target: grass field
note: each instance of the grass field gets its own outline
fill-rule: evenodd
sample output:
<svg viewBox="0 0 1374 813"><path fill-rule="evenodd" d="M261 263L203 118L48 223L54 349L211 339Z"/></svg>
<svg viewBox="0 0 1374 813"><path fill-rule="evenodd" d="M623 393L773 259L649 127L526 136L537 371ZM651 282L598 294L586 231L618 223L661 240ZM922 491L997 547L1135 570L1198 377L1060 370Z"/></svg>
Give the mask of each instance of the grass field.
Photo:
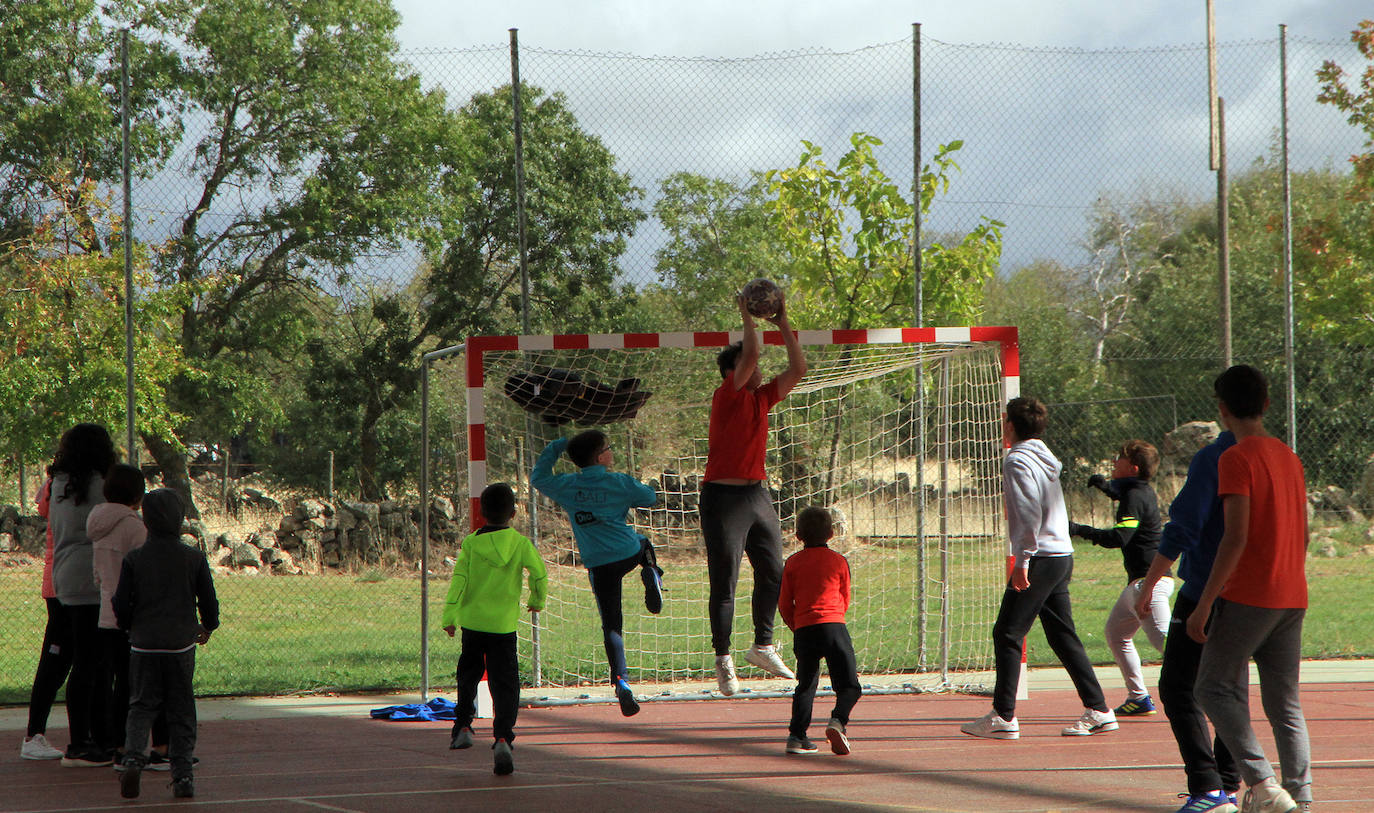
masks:
<svg viewBox="0 0 1374 813"><path fill-rule="evenodd" d="M223 609L223 628L198 655L197 687L201 694L265 694L362 689L411 689L420 685L419 581L413 577L373 573L360 576L278 577L222 575L216 581ZM1337 558L1312 558L1308 563L1311 604L1305 628L1303 653L1310 658L1374 657L1374 579L1369 556L1351 555ZM709 658L700 655L708 643L703 573L672 579L694 565L683 561L669 566L670 602L699 606L703 611L652 618L637 610L637 581L626 580L626 635L631 669L654 667L683 679L708 677ZM589 602L569 601L586 582L581 568L553 566L551 572L551 602L541 640L544 681L562 683L572 674L600 674L604 660L596 616ZM26 703L45 618L37 564L0 570L0 704ZM1072 591L1079 630L1094 663L1112 663L1101 633L1105 618L1125 581L1118 552L1079 545ZM908 590L882 590L867 598L870 629L885 628L883 643L863 639L861 621L851 612L850 620L861 658L891 668L913 662L915 619ZM450 685L457 646L438 627L447 574L430 581L431 685L439 691ZM1028 659L1033 666L1055 662L1037 627L1028 640ZM660 655L635 652L636 643L648 635L659 636ZM747 601L737 605L737 645L747 627ZM1136 641L1147 661L1157 657L1141 635ZM787 645L791 637L783 630L779 638Z"/></svg>

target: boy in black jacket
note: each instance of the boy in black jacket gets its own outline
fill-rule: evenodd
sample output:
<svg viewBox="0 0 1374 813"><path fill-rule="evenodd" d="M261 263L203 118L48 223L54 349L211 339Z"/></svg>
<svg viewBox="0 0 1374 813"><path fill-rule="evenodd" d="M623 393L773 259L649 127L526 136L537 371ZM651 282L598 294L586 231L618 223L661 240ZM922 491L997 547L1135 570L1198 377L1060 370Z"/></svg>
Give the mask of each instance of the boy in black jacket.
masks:
<svg viewBox="0 0 1374 813"><path fill-rule="evenodd" d="M1149 481L1159 466L1159 453L1152 444L1135 439L1124 442L1118 452L1111 482L1098 473L1089 478L1089 485L1097 488L1118 502L1115 525L1105 530L1070 522L1070 533L1103 547L1121 549L1128 582L1106 620L1105 635L1125 681L1128 694L1127 700L1113 711L1118 716L1139 716L1155 714L1156 709L1146 689L1133 639L1135 633L1143 627L1152 645L1162 652L1170 615L1169 598L1173 590L1173 580L1166 575L1155 583L1150 598L1148 615L1137 615L1142 580L1150 568L1161 537L1161 518L1156 495Z"/></svg>
<svg viewBox="0 0 1374 813"><path fill-rule="evenodd" d="M197 723L192 683L196 644L205 644L219 624L218 603L205 554L179 541L184 512L180 497L171 489L157 489L144 496L143 515L148 532L146 544L126 555L112 603L119 628L130 634L130 704L126 727L124 771L120 776L121 795L126 798L138 797L141 773L146 763L150 727L159 710L165 711L169 730L173 797L194 797L192 769Z"/></svg>

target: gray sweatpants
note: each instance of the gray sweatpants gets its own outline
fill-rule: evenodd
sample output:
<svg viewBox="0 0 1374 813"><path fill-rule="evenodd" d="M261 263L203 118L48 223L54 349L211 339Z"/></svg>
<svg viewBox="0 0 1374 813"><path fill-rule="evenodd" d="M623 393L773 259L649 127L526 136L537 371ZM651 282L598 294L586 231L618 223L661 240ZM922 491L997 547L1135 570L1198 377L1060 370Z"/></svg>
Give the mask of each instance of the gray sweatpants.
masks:
<svg viewBox="0 0 1374 813"><path fill-rule="evenodd" d="M1296 801L1312 801L1309 738L1299 696L1302 625L1306 609L1275 609L1251 606L1219 599L1216 603L1201 656L1194 693L1224 744L1234 757L1245 785L1252 786L1275 774L1250 723L1248 662L1253 658L1258 672L1263 708L1271 726L1279 754L1283 786Z"/></svg>

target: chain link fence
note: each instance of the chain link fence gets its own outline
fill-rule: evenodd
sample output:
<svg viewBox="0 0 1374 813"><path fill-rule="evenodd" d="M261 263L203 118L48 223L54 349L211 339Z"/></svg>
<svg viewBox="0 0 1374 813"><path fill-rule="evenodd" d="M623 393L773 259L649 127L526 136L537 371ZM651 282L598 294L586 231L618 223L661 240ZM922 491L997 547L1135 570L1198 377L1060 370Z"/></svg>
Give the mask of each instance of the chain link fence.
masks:
<svg viewBox="0 0 1374 813"><path fill-rule="evenodd" d="M922 227L926 241L971 230L986 217L1004 222L1003 279L1037 266L1055 265L1083 278L1105 267L1099 227L1107 221L1142 227L1142 200L1205 211L1217 187L1207 163L1206 49L1202 45L1101 51L950 43L919 39L921 164L941 145L962 140L957 172ZM638 289L660 284L668 228L652 214L668 179L686 171L746 190L763 172L794 166L805 141L817 144L834 167L857 131L882 139L876 155L884 172L908 189L915 171L913 72L919 58L910 35L844 54L815 50L734 59L690 59L564 51L526 45L518 51L523 84L563 95L580 128L596 137L643 195L637 206L645 214L618 259L619 278ZM197 675L206 693L311 691L418 686L420 682L416 565L419 507L404 500L360 503L348 475L287 488L269 472L231 471L231 482L212 460L195 477L205 511L194 539L223 569L219 584L226 611L225 632ZM1069 465L1066 479L1101 470L1121 440L1141 436L1157 445L1181 422L1216 419L1208 385L1221 366L1213 299L1200 295L1187 331L1143 333L1128 320L1089 355L1096 375L1062 365L1057 341L1037 341L1076 319L1065 302L1058 315L1020 320L1023 390L1053 403L1052 444ZM1363 480L1373 447L1351 405L1350 384L1370 380L1374 364L1366 347L1308 343L1298 340L1298 444L1317 491L1342 490L1319 507L1352 522L1374 494ZM0 572L0 704L26 700L42 616L34 560L17 554L41 549L41 524L31 521L31 494L21 496L16 469L1 472L0 499L22 508L5 514L9 568ZM1229 160L1233 177L1272 170L1281 122L1278 38L1220 46L1221 92L1226 99ZM1288 38L1291 166L1298 173L1344 173L1346 157L1361 150L1361 135L1336 110L1317 104L1316 68L1326 59L1354 66L1360 57L1350 43ZM1288 431L1279 406L1295 396L1283 387L1282 288L1271 273L1279 258L1260 260L1241 256L1235 273L1257 280L1237 288L1238 310L1265 320L1236 327L1235 359L1260 365L1274 380L1275 434ZM511 83L511 52L503 44L453 51L416 51L402 55L427 86L444 90L452 107ZM164 241L177 216L194 206L189 145L135 191L139 238ZM431 259L414 243L363 257L349 270L355 285L405 288ZM438 536L433 571L442 578L458 537L465 500L448 499L430 512ZM458 487L460 463L454 450L439 449L436 492ZM618 330L682 330L692 324L646 324L641 314L635 324L606 326ZM348 285L321 276L318 284L348 299ZM1194 288L1214 292L1215 275L1198 277ZM32 493L41 474L30 467L23 488ZM255 632L253 649L245 648L235 629ZM317 449L308 467L323 470L326 449ZM211 209L203 218L233 219L235 211ZM190 118L188 145L206 124ZM437 618L442 596L429 596L431 617ZM991 321L1018 310L989 307ZM393 431L419 431L407 417ZM562 324L558 332L584 332L580 324ZM530 177L528 194L539 195L539 177ZM1110 509L1074 502L1089 514Z"/></svg>

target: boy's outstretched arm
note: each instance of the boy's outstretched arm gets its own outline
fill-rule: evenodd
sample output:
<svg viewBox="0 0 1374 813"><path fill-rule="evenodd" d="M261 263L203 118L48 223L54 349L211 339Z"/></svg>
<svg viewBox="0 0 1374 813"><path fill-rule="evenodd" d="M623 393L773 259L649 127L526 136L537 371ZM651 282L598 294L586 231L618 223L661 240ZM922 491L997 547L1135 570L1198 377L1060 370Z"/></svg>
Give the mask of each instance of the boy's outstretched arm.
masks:
<svg viewBox="0 0 1374 813"><path fill-rule="evenodd" d="M779 398L784 397L802 380L808 369L806 357L796 333L791 327L784 298L776 315L770 319L779 329L787 352L788 366L784 371L775 377Z"/></svg>
<svg viewBox="0 0 1374 813"><path fill-rule="evenodd" d="M553 472L553 467L559 457L565 450L569 442L569 438L559 437L549 442L541 452L537 459L531 472L531 485L537 490L555 499L555 495L550 492L556 484L557 476Z"/></svg>
<svg viewBox="0 0 1374 813"><path fill-rule="evenodd" d="M738 390L744 387L757 368L760 352L760 342L753 316L749 312L742 294L736 293L736 303L741 314L743 327L742 350L736 360L732 380L734 389Z"/></svg>
<svg viewBox="0 0 1374 813"><path fill-rule="evenodd" d="M217 629L220 623L219 612L219 604L208 562L203 554L200 554L196 568L196 591L197 605L203 631L207 641L210 633Z"/></svg>

